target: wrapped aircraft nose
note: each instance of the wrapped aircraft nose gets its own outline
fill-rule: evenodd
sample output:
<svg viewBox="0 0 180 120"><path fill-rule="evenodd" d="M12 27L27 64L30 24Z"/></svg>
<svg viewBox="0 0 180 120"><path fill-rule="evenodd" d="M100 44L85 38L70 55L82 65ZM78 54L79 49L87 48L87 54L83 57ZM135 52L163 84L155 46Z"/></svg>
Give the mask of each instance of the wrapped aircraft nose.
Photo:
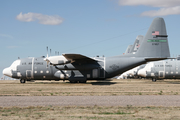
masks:
<svg viewBox="0 0 180 120"><path fill-rule="evenodd" d="M10 68L6 68L3 70L3 74L7 76L12 77L12 73Z"/></svg>
<svg viewBox="0 0 180 120"><path fill-rule="evenodd" d="M138 71L138 76L145 77L146 77L146 71L142 69Z"/></svg>

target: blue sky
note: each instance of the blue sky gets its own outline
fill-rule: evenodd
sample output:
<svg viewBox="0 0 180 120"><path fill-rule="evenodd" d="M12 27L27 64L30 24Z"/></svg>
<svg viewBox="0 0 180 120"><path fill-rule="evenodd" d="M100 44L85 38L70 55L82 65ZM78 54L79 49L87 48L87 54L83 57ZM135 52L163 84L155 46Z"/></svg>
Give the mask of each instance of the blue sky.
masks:
<svg viewBox="0 0 180 120"><path fill-rule="evenodd" d="M180 54L179 46L180 42L178 35L180 34L180 0L145 0L147 1L141 0L52 0L54 1L46 0L47 1L41 0L0 0L0 37L1 45L0 49L1 53L0 71L9 66L19 57L21 58L25 58L29 56L33 57L46 56L46 46L52 49L52 55L55 55L55 51L59 51L60 54L65 53L73 53L82 54L91 57L98 55L110 56L119 55L124 53L128 45L133 44L137 35L145 35L152 21L156 17L162 17L165 19L170 48L171 56ZM0 77L2 76L2 72L0 72Z"/></svg>

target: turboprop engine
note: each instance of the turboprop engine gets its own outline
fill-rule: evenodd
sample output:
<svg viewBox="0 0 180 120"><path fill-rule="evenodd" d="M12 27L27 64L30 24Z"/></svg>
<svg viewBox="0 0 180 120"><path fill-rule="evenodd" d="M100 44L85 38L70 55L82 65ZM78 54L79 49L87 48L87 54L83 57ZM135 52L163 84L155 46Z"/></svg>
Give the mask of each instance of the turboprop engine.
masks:
<svg viewBox="0 0 180 120"><path fill-rule="evenodd" d="M49 64L56 65L62 65L66 64L71 63L71 60L67 60L64 56L50 56L52 57L48 57L44 59L46 61L51 63Z"/></svg>

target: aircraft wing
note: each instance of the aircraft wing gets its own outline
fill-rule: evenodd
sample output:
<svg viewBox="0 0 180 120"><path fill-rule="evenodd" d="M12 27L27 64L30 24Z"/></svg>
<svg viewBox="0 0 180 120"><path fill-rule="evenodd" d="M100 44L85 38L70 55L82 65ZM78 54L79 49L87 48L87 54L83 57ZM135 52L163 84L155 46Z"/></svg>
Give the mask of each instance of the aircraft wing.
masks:
<svg viewBox="0 0 180 120"><path fill-rule="evenodd" d="M78 54L62 54L66 59L74 62L86 62L90 63L95 62L99 62L96 60L91 58Z"/></svg>

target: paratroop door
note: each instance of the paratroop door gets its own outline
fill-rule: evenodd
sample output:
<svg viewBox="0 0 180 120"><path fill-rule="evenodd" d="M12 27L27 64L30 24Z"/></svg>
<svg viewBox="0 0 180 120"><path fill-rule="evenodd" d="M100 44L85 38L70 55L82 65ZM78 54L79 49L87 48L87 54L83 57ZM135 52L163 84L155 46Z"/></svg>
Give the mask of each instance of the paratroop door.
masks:
<svg viewBox="0 0 180 120"><path fill-rule="evenodd" d="M32 71L30 70L26 70L26 76L29 80L32 76Z"/></svg>

